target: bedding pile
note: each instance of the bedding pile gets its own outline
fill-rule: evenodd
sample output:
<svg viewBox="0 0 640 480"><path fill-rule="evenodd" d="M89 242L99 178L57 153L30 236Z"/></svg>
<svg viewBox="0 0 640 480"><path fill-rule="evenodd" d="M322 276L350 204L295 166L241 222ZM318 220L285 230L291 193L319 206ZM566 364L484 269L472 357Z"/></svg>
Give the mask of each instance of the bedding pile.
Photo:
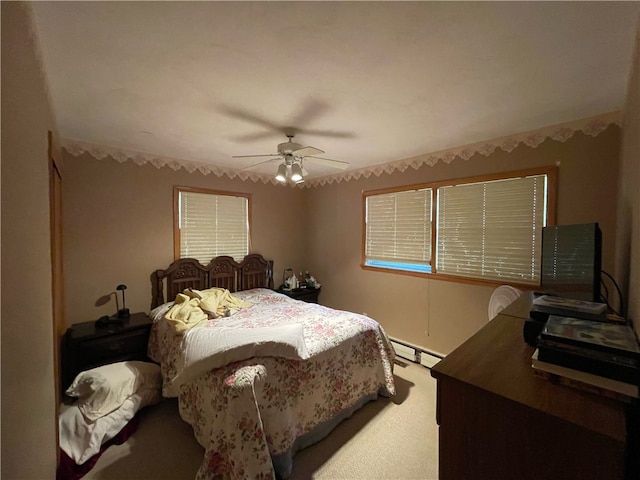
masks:
<svg viewBox="0 0 640 480"><path fill-rule="evenodd" d="M180 334L191 328L201 325L208 319L222 317L227 317L234 313L241 308L247 308L252 305L232 295L227 289L217 288L211 288L206 290L187 289L177 296L170 309L165 316L166 320L176 333Z"/></svg>
<svg viewBox="0 0 640 480"><path fill-rule="evenodd" d="M167 303L149 314L154 322L148 351L149 357L161 364L163 396L178 396L181 417L192 425L197 440L205 449L205 457L197 475L197 479L222 478L287 478L291 471L293 454L327 435L335 425L365 403L380 396L394 395L393 366L394 351L382 327L370 317L294 300L268 289L253 289L233 294L253 306L239 310L230 316L209 319L177 336L165 318L172 305Z"/></svg>
<svg viewBox="0 0 640 480"><path fill-rule="evenodd" d="M105 365L79 373L65 393L69 396L77 398L74 404L65 407L59 417L59 430L60 448L75 464L82 465L100 452L102 445L119 434L141 408L159 402L161 398L160 390L161 386L160 366L151 363L138 361L128 361Z"/></svg>

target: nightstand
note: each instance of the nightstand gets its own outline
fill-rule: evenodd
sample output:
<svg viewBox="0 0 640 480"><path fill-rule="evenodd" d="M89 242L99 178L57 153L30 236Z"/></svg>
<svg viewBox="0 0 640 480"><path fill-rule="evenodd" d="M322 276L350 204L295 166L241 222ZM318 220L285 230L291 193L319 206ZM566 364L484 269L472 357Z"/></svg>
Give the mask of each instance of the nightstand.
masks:
<svg viewBox="0 0 640 480"><path fill-rule="evenodd" d="M124 324L111 324L107 326L97 326L95 321L73 324L67 330L63 339L62 354L62 391L65 391L79 372L106 364L129 360L147 360L147 348L152 322L145 313L133 313Z"/></svg>
<svg viewBox="0 0 640 480"><path fill-rule="evenodd" d="M313 289L315 288L302 288L298 289L288 290L278 289L277 291L294 299L304 301L308 303L318 303L318 298L321 288Z"/></svg>

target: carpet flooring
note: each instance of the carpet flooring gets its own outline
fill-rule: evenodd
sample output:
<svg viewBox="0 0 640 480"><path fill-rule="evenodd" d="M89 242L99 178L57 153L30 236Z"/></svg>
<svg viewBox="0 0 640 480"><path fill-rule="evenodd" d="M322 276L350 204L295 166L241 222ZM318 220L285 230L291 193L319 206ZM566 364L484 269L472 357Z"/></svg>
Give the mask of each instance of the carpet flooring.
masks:
<svg viewBox="0 0 640 480"><path fill-rule="evenodd" d="M438 476L438 464L437 425L435 421L436 384L427 367L400 360L394 369L397 394L391 399L382 398L369 403L335 428L328 437L318 443L298 452L294 458L294 467L290 480L414 480L436 480ZM115 445L106 450L93 469L83 479L90 480L193 480L203 456L203 449L196 441L189 425L180 419L176 399L165 399L159 404L140 411L140 427L123 445Z"/></svg>

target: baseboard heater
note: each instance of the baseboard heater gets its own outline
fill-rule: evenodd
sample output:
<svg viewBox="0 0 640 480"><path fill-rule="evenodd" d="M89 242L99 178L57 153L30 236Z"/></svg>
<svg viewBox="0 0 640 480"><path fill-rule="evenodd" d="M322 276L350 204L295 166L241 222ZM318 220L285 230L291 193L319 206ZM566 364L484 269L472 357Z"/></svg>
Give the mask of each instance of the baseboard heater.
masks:
<svg viewBox="0 0 640 480"><path fill-rule="evenodd" d="M400 340L393 338L389 338L393 346L397 356L415 363L420 364L430 369L441 360L444 358L441 354L435 353Z"/></svg>

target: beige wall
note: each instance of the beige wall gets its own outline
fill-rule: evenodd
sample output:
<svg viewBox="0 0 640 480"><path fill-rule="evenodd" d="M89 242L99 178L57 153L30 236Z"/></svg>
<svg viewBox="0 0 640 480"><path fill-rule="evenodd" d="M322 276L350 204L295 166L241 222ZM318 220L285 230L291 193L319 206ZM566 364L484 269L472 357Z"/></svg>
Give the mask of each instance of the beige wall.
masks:
<svg viewBox="0 0 640 480"><path fill-rule="evenodd" d="M627 314L629 319L633 321L636 332L640 337L640 57L640 23L635 38L635 45L632 68L630 73L626 104L623 111L623 134L621 158L619 207L618 218L618 238L616 264L620 273L622 288L627 300Z"/></svg>
<svg viewBox="0 0 640 480"><path fill-rule="evenodd" d="M283 268L310 269L324 283L320 301L331 306L366 312L380 320L391 334L445 353L486 322L486 305L492 289L360 270L360 190L552 163L561 159L559 222L599 221L603 224L606 269L612 261L611 243L616 226L611 220L615 211L609 205L616 197L618 130L614 127L596 139L579 135L565 144L550 142L532 151L523 146L510 154L500 153L444 165L299 192L276 187L138 166L107 160L68 157L64 175L65 215L77 218L65 224L65 264L68 323L89 320L113 311L114 306L95 307L95 300L125 281L129 307L146 311L150 297L148 273L172 260L170 185L179 184L243 191L253 193L254 249L276 259L276 284ZM2 39L2 160L1 183L2 214L1 393L1 477L8 479L42 479L55 477L55 409L52 347L47 150L47 130L56 130L30 33L31 23L26 7L16 2L1 2ZM638 187L640 174L638 64L637 49L624 118L618 248L615 262L629 298L629 316L637 321L640 315L640 212Z"/></svg>
<svg viewBox="0 0 640 480"><path fill-rule="evenodd" d="M487 157L478 154L467 161L457 159L449 164L441 162L432 167L425 165L419 169L338 183L308 191L309 267L323 283L322 302L333 307L367 313L381 323L389 335L439 353L447 354L488 321L488 302L494 287L472 285L361 270L360 266L362 233L362 191L402 185L407 185L543 166L559 164L558 224L599 222L603 233L603 268L613 275L620 128L612 125L596 138L578 132L564 143L548 140L535 149L522 145L510 153L498 150Z"/></svg>
<svg viewBox="0 0 640 480"><path fill-rule="evenodd" d="M179 171L147 165L140 167L131 162L119 163L112 159L97 160L86 154L80 157L65 155L64 209L64 232L67 323L90 321L116 310L115 300L103 305L95 304L122 282L127 284L127 306L133 311L148 311L151 295L149 276L153 270L167 266L173 259L172 214L172 185L197 186L252 194L253 250L275 260L275 284L280 284L283 269L290 266L297 270L310 270L323 285L320 302L332 307L366 313L381 322L390 335L440 353L447 354L486 323L489 298L495 287L471 285L361 270L362 191L388 187L559 164L558 223L599 222L603 233L603 269L613 274L620 128L611 126L595 138L578 132L565 143L548 140L535 149L522 145L510 153L499 150L487 157L478 154L467 161L440 162L434 166L303 190Z"/></svg>
<svg viewBox="0 0 640 480"><path fill-rule="evenodd" d="M86 154L78 158L65 153L65 176L63 189L66 311L68 324L95 320L101 316L116 313L115 299L103 305L96 305L102 297L115 291L117 285L123 283L128 287L125 293L127 306L132 312L149 311L151 299L150 275L154 270L165 268L173 261L173 185L199 187L251 194L252 214L252 251L275 261L274 274L276 286L281 282L283 269L290 266L299 269L304 263L306 249L302 239L304 235L305 202L303 190L211 175L206 176L198 172L190 174L184 170L175 171L167 167L158 169L150 165L139 166L131 162L120 163L110 158L98 160Z"/></svg>
<svg viewBox="0 0 640 480"><path fill-rule="evenodd" d="M32 38L29 11L22 3L1 2L2 65L1 134L2 171L1 188L2 208L1 233L2 250L1 393L2 408L1 417L1 478L6 479L28 479L39 480L53 478L56 464L55 413L52 319L47 131L55 128Z"/></svg>

